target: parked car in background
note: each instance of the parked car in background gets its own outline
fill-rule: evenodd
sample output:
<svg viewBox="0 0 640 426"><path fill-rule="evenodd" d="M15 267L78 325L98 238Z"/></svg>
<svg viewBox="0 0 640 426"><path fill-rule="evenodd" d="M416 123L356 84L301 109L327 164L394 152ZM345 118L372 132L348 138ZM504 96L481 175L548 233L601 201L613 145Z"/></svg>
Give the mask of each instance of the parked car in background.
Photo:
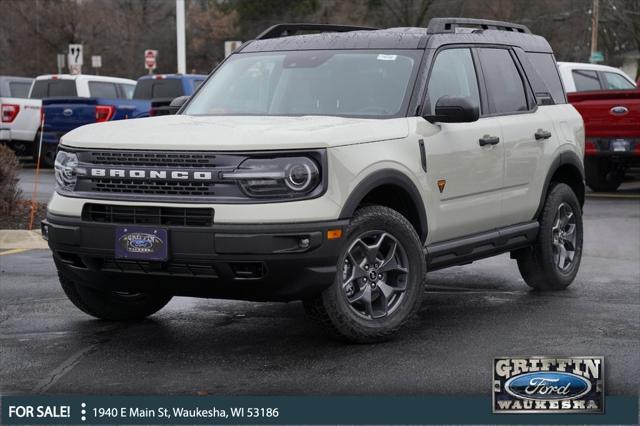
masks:
<svg viewBox="0 0 640 426"><path fill-rule="evenodd" d="M585 176L587 185L594 191L615 191L622 182L626 171L630 167L640 165L640 90L629 90L574 92L568 94L568 100L581 114L585 123L586 140L585 145Z"/></svg>
<svg viewBox="0 0 640 426"><path fill-rule="evenodd" d="M40 100L28 99L29 92L33 79L21 77L0 76L0 143L5 144L15 150L18 155L27 155L32 153L35 139L40 120L40 112L41 104Z"/></svg>
<svg viewBox="0 0 640 426"><path fill-rule="evenodd" d="M574 92L609 90L631 90L637 87L633 80L622 71L616 68L604 65L584 63L558 62L558 67L563 84L567 93Z"/></svg>
<svg viewBox="0 0 640 426"><path fill-rule="evenodd" d="M132 99L135 87L135 80L114 77L87 75L45 75L35 78L29 97L33 99L42 99L42 110L44 119L43 134L42 164L48 167L52 167L55 159L55 154L60 137L67 132L85 124L137 117L147 115L150 105L148 101L137 101Z"/></svg>
<svg viewBox="0 0 640 426"><path fill-rule="evenodd" d="M640 159L640 92L633 80L622 71L616 68L600 64L559 62L558 69L570 102L581 114L585 123L586 138L585 155L585 175L588 186L595 191L615 191L623 181L626 170Z"/></svg>
<svg viewBox="0 0 640 426"><path fill-rule="evenodd" d="M160 75L154 75L144 76L139 79L134 92L134 98L139 99L146 99L151 101L150 116L169 115L176 112L169 105L173 99L182 96L188 96L192 94L206 78L206 75L194 74L164 74Z"/></svg>
<svg viewBox="0 0 640 426"><path fill-rule="evenodd" d="M159 75L143 76L136 82L132 80L109 77L82 75L77 76L65 75L38 77L31 95L49 97L43 101L43 112L45 116L43 139L43 164L48 167L53 167L57 145L62 135L82 125L123 119L140 118L156 115L166 115L175 112L169 105L173 98L190 95L206 79L206 75L186 74Z"/></svg>

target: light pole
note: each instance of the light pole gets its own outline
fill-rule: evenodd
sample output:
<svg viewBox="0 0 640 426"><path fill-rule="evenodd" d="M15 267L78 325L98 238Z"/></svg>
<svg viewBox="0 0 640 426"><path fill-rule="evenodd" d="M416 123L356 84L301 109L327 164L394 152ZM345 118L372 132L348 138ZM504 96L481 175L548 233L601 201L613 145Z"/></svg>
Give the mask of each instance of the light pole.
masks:
<svg viewBox="0 0 640 426"><path fill-rule="evenodd" d="M176 25L177 47L177 72L180 74L186 74L186 53L185 20L185 0L176 0Z"/></svg>
<svg viewBox="0 0 640 426"><path fill-rule="evenodd" d="M595 63L595 52L597 52L598 34L599 10L599 0L593 0L592 12L591 21L592 26L591 45L591 52L590 61Z"/></svg>

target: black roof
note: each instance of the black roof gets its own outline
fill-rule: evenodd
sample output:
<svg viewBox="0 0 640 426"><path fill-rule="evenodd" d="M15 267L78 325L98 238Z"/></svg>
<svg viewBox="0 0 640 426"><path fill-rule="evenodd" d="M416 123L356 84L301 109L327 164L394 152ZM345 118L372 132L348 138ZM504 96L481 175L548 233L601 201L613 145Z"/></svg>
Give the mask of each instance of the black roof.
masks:
<svg viewBox="0 0 640 426"><path fill-rule="evenodd" d="M531 34L528 28L522 25L503 22L455 18L433 18L427 28L407 27L383 29L365 29L365 27L356 27L309 24L281 24L270 28L264 32L255 40L245 43L240 50L246 52L305 50L368 49L408 49L437 48L443 45L465 43L473 44L484 43L517 46L526 51L553 53L550 45L543 37ZM326 31L321 33L296 35L303 30ZM260 38L267 34L268 38Z"/></svg>

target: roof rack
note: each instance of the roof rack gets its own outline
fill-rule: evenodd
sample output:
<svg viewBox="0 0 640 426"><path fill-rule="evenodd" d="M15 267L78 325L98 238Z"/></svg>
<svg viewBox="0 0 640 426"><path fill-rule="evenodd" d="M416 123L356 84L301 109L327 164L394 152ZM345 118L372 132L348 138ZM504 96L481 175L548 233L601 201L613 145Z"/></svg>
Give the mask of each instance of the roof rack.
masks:
<svg viewBox="0 0 640 426"><path fill-rule="evenodd" d="M429 22L427 28L427 33L431 34L448 33L452 33L456 31L456 28L461 28L470 27L485 30L497 30L531 34L530 29L525 25L499 21L465 18L432 18Z"/></svg>
<svg viewBox="0 0 640 426"><path fill-rule="evenodd" d="M346 32L364 30L377 30L377 28L370 27L343 25L319 24L296 23L298 24L287 23L289 24L277 24L267 29L255 38L257 40L276 38L295 35L300 31L336 32Z"/></svg>

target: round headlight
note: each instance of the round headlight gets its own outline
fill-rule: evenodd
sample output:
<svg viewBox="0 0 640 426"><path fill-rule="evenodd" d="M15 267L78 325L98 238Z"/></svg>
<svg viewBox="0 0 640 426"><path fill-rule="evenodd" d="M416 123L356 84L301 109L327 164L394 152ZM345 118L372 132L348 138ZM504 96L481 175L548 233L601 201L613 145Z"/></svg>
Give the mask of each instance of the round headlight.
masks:
<svg viewBox="0 0 640 426"><path fill-rule="evenodd" d="M291 190L296 191L302 191L307 190L312 180L314 174L311 168L311 166L307 163L298 164L294 164L288 167L286 174L285 183Z"/></svg>

